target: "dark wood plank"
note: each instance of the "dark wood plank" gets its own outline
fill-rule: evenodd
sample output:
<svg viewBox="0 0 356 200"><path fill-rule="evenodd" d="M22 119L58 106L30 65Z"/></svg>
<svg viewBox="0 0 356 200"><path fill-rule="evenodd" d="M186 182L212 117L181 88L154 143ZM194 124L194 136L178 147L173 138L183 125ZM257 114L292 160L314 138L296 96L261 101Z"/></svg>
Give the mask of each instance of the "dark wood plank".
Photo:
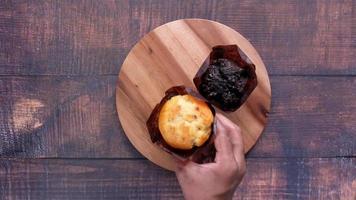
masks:
<svg viewBox="0 0 356 200"><path fill-rule="evenodd" d="M140 154L133 148L125 136L118 122L115 105L115 92L116 76L80 77L36 76L38 77L0 77L0 157L91 157L142 158ZM272 108L266 130L249 155L251 157L317 157L356 156L356 123L356 92L356 77L324 77L272 76L271 80L272 86Z"/></svg>
<svg viewBox="0 0 356 200"><path fill-rule="evenodd" d="M57 2L32 0L30 1L3 1L0 6L0 74L30 75L28 74L78 75L117 74L125 56L134 44L145 34L154 28L169 21L184 18L203 18L215 20L226 24L240 32L252 42L260 53L271 74L356 74L356 62L354 56L356 46L355 11L356 1L348 0L323 0L311 1L307 0L277 1L251 0L235 1L225 1L217 0L207 1L201 0L192 2L188 1L165 0L157 1L98 1L94 0L82 1L61 1Z"/></svg>
<svg viewBox="0 0 356 200"><path fill-rule="evenodd" d="M138 154L130 145L120 126L117 116L115 104L115 93L116 77L72 77L68 78L53 76L45 77L0 77L0 156L11 157L103 157L138 157Z"/></svg>
<svg viewBox="0 0 356 200"><path fill-rule="evenodd" d="M356 156L356 92L356 77L286 77L272 77L272 106L271 111L265 132L250 153L250 156L263 157L285 156L292 157L322 157L345 156Z"/></svg>
<svg viewBox="0 0 356 200"><path fill-rule="evenodd" d="M4 160L0 160L0 198L5 200L12 199L93 199L97 200L104 199L182 199L181 191L174 174L157 167L145 160L42 160ZM247 174L235 194L235 199L354 199L356 194L356 175L355 158L349 158L339 159L335 158L323 159L305 159L249 159L247 163Z"/></svg>

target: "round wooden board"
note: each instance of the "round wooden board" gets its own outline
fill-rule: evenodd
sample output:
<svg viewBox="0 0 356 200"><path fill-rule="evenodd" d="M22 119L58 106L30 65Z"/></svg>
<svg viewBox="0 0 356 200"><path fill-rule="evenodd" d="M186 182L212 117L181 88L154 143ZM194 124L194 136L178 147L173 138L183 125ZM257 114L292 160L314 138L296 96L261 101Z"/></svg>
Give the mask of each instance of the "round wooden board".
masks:
<svg viewBox="0 0 356 200"><path fill-rule="evenodd" d="M201 65L209 54L213 46L218 45L237 44L242 52L256 65L256 72L258 80L258 85L245 103L236 112L230 113L225 113L218 111L226 116L241 127L243 136L245 153L250 150L262 133L267 120L267 114L270 110L271 94L270 84L267 72L263 62L257 52L247 39L237 32L229 27L220 23L214 21L199 19L184 19L171 22L163 25L155 29L143 37L131 50L123 63L118 79L116 91L116 104L119 118L126 135L137 150L154 163L166 169L171 170L175 170L175 164L170 154L167 153L151 142L146 126L146 121L155 105L159 102L168 88L178 85L183 85L195 89L193 82L193 78Z"/></svg>

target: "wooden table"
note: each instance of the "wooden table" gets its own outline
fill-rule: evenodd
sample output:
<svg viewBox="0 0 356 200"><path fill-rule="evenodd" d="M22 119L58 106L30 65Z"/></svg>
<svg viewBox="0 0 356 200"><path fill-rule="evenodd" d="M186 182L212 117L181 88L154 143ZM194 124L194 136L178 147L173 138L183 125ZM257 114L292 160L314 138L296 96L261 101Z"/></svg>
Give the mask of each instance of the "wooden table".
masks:
<svg viewBox="0 0 356 200"><path fill-rule="evenodd" d="M218 21L235 29L248 38L259 52L269 72L272 88L272 106L269 123L263 135L247 156L247 174L235 195L236 199L356 199L356 5L356 1L320 0L313 1L285 0L266 1L262 0L230 1L181 1L175 0L147 1L36 1L5 1L0 2L0 199L182 199L181 190L173 173L162 169L149 162L136 151L125 136L118 121L115 105L115 89L118 73L124 58L135 43L145 34L154 28L169 21L182 18L204 18Z"/></svg>

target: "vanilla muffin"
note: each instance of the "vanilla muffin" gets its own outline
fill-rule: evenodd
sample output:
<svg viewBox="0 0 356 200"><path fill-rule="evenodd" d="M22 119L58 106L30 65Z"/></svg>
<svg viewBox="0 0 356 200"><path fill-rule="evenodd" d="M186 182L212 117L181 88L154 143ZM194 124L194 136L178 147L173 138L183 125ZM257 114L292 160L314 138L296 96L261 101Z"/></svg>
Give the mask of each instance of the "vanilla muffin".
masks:
<svg viewBox="0 0 356 200"><path fill-rule="evenodd" d="M163 106L159 113L158 126L162 136L165 142L169 145L174 148L183 150L187 150L191 149L196 146L199 147L203 145L208 139L212 131L212 126L214 118L213 114L210 108L207 103L188 94L183 95L178 95L174 96L167 101Z"/></svg>

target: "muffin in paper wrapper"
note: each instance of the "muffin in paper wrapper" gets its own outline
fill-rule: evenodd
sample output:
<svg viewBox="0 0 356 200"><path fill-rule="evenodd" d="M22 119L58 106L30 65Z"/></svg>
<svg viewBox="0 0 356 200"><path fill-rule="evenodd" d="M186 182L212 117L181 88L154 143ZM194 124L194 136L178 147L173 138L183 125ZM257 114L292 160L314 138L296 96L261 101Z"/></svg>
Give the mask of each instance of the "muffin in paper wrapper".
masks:
<svg viewBox="0 0 356 200"><path fill-rule="evenodd" d="M213 162L215 157L216 150L214 144L214 135L215 123L212 123L211 132L209 137L202 146L198 147L194 147L189 150L183 150L174 148L167 144L164 140L159 129L158 121L160 112L164 104L171 98L177 95L184 95L188 94L197 98L205 101L209 107L212 112L215 118L215 111L213 107L196 93L192 90L183 86L174 86L166 91L165 95L162 99L159 104L156 105L146 123L150 137L152 142L156 144L162 148L167 152L183 160L189 159L199 164Z"/></svg>
<svg viewBox="0 0 356 200"><path fill-rule="evenodd" d="M257 86L257 77L255 71L255 65L247 62L240 56L238 45L219 45L212 48L212 51L206 59L198 71L193 80L196 87L199 92L207 101L223 111L228 111L232 112L237 110L247 99L248 97Z"/></svg>

